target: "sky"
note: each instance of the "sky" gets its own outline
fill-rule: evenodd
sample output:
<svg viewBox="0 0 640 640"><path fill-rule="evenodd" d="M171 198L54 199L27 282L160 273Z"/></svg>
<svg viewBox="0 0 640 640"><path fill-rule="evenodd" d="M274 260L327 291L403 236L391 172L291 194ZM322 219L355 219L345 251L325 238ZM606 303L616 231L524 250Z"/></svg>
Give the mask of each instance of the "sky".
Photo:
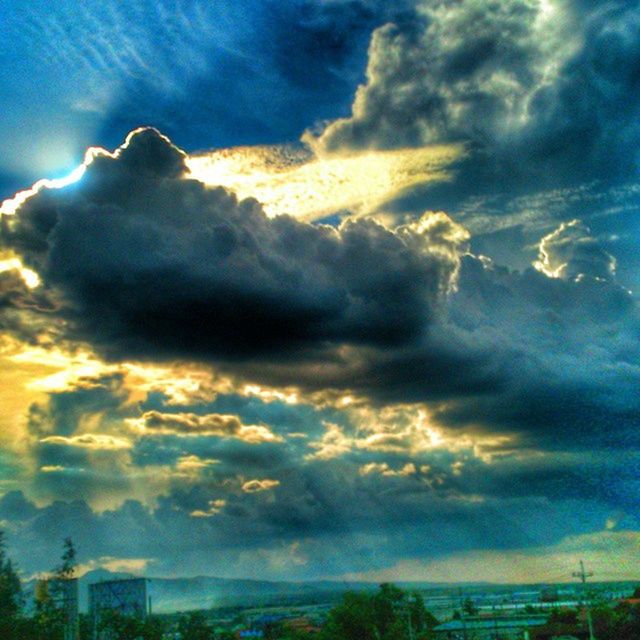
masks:
<svg viewBox="0 0 640 640"><path fill-rule="evenodd" d="M0 111L0 525L24 577L55 566L64 536L74 538L82 571L100 567L155 576L211 575L281 580L569 581L581 558L597 580L640 579L640 318L637 299L640 288L640 7L620 0L223 0L89 0L83 3L0 0Z"/></svg>

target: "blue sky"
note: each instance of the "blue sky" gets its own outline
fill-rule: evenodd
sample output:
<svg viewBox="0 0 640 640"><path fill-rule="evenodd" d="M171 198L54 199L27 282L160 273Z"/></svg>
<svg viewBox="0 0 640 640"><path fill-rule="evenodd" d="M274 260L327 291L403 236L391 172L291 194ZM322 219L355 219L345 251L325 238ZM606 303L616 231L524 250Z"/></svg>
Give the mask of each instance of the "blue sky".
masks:
<svg viewBox="0 0 640 640"><path fill-rule="evenodd" d="M568 579L580 557L602 578L635 578L640 536L637 512L640 403L638 196L640 12L635 4L611 0L408 0L392 4L370 0L253 0L241 3L182 2L16 3L0 0L2 107L0 126L0 252L0 521L25 576L53 565L62 537L75 537L83 567L129 568L155 575L213 574L284 579L333 578L515 581Z"/></svg>

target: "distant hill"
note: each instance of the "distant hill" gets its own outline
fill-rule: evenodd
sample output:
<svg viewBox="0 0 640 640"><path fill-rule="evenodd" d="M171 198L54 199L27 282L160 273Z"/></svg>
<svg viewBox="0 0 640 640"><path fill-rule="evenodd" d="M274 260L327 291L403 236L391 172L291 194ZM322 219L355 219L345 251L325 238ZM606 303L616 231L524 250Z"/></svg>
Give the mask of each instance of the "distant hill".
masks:
<svg viewBox="0 0 640 640"><path fill-rule="evenodd" d="M324 581L310 582L283 582L242 579L233 579L205 576L179 578L150 578L148 588L153 610L157 612L168 612L217 607L250 606L264 606L274 604L306 604L320 601L331 602L339 598L341 594L350 589L365 590L377 588L376 584L361 582L353 583ZM79 581L79 602L81 611L88 611L88 588L90 584L102 581L138 577L127 573L114 573L104 569L97 569L84 574ZM28 600L32 599L35 586L35 579L24 584L24 590Z"/></svg>
<svg viewBox="0 0 640 640"><path fill-rule="evenodd" d="M153 610L160 613L201 609L229 607L251 607L307 605L314 604L329 604L338 600L346 590L376 590L379 583L367 582L314 581L301 582L236 579L206 576L170 578L150 578L147 591L151 597ZM485 592L516 592L518 585L501 585L477 582L467 583L400 582L395 583L403 589L430 592L431 597L449 597L452 592L458 595L462 591L471 594L478 590ZM102 581L138 577L127 573L116 573L103 569L96 569L80 577L80 610L86 612L88 608L88 584ZM32 599L35 583L35 579L24 584L24 590L28 600ZM530 589L533 585L521 585Z"/></svg>

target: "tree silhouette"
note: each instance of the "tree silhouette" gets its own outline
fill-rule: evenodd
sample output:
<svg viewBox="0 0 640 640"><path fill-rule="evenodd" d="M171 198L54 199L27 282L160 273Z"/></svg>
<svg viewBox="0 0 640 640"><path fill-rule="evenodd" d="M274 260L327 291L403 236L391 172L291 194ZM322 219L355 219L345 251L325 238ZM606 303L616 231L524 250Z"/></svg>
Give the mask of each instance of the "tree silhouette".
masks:
<svg viewBox="0 0 640 640"><path fill-rule="evenodd" d="M323 640L425 640L432 637L432 629L438 622L424 607L424 603L420 595L415 593L408 593L392 584L382 584L377 592L373 594L362 592L347 592L343 597L343 601L331 610L321 636Z"/></svg>
<svg viewBox="0 0 640 640"><path fill-rule="evenodd" d="M12 561L7 557L4 531L0 531L0 638L8 640L17 640L22 637L21 630L21 612L23 604L23 598L20 580L13 566Z"/></svg>
<svg viewBox="0 0 640 640"><path fill-rule="evenodd" d="M76 569L76 551L72 538L68 537L63 540L63 553L61 557L61 564L55 569L55 577L60 580L67 580L75 577Z"/></svg>

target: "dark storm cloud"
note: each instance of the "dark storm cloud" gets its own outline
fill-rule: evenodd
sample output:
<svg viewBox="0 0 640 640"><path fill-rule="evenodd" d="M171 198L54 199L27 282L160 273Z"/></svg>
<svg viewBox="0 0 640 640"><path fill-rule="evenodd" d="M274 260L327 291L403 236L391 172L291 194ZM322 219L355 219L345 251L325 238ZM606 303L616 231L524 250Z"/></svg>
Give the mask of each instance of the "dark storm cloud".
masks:
<svg viewBox="0 0 640 640"><path fill-rule="evenodd" d="M38 509L19 492L7 493L0 501L0 513L10 533L10 542L23 569L29 571L50 565L58 555L59 542L65 535L73 535L83 561L107 556L153 558L152 573L211 571L215 574L237 575L239 570L249 570L247 562L257 563L260 569L273 571L264 555L283 546L302 543L320 551L302 565L286 562L283 571L290 577L312 577L328 572L353 571L387 566L404 557L433 557L480 547L500 549L553 543L565 535L600 528L610 508L587 500L554 500L504 495L499 500L452 488L452 483L438 491L409 479L382 478L374 475L354 477L353 469L338 461L305 469L298 466L275 470L279 485L256 493L247 493L220 483L204 482L185 489L175 489L157 499L157 507L150 508L132 500L98 514L81 501L65 503L58 501ZM191 515L207 512L212 501L219 505L209 517ZM375 558L365 552L373 544L376 548Z"/></svg>
<svg viewBox="0 0 640 640"><path fill-rule="evenodd" d="M620 451L614 451L593 455L582 453L556 453L546 456L510 456L498 457L489 465L477 459L466 460L462 474L450 477L449 484L464 494L475 493L492 497L499 500L527 497L534 497L567 500L593 500L603 505L608 504L611 508L634 513L640 467L640 458L636 446Z"/></svg>
<svg viewBox="0 0 640 640"><path fill-rule="evenodd" d="M303 224L285 215L270 221L255 200L240 201L222 188L208 189L198 182L184 178L183 154L152 129L134 133L116 157L97 156L80 182L60 190L44 190L26 202L15 217L3 218L2 243L16 250L41 274L46 286L60 290L77 338L86 338L109 354L133 356L252 357L261 353L292 353L299 350L321 351L326 344L344 343L386 345L405 343L421 334L436 317L442 297L450 285L458 265L456 241L447 239L448 232L455 236L455 226L443 215L419 227L407 226L392 232L371 221L348 222L339 229Z"/></svg>
<svg viewBox="0 0 640 640"><path fill-rule="evenodd" d="M485 345L493 343L498 354L502 350L503 386L497 392L454 401L442 409L439 417L446 425L471 424L475 421L499 428L533 434L533 443L547 447L579 446L628 446L638 440L633 435L640 413L640 405L635 391L640 377L638 338L640 325L636 303L628 292L616 284L583 273L571 280L549 278L531 268L519 274L468 257L463 264L459 290L451 304L452 317ZM582 265L592 269L592 263L582 261Z"/></svg>
<svg viewBox="0 0 640 640"><path fill-rule="evenodd" d="M450 427L523 434L525 446L558 448L623 447L636 446L640 405L636 391L640 378L640 321L634 297L616 283L587 274L602 272L601 261L573 260L571 269L581 267L582 273L572 273L572 279L551 278L532 268L519 273L468 255L463 260L456 292L449 297L447 319L432 327L427 341L418 341L409 349L358 351L340 367L318 371L297 367L297 383L312 389L335 386L354 390L380 403L447 401L436 407L436 420ZM272 364L262 370L249 365L244 372L277 383L287 381L287 371ZM574 249L562 244L562 251L571 256L580 255L586 245L590 255L603 256L595 241L580 236Z"/></svg>
<svg viewBox="0 0 640 640"><path fill-rule="evenodd" d="M277 573L268 558L281 552L291 560L289 545L304 544L314 555L301 564L283 564L282 572L290 578L385 567L405 557L429 558L476 548L506 549L556 543L563 536L600 528L609 512L632 507L637 461L633 456L591 454L588 460L564 453L549 457L487 444L490 460L481 459L469 448L437 448L415 452L378 440L375 445L356 447L333 459L310 458L309 439L295 438L283 443L250 443L218 436L143 435L137 439L127 464L115 464L115 458L95 460L118 452L101 450L108 442L95 436L81 436L83 426L101 416L101 426L122 437L123 417L142 414L141 408L122 403L122 385L107 378L87 380L77 389L78 409L70 412L73 392L52 395L54 409L40 412L66 436L52 436L50 425L36 432L47 434L36 453L47 468L35 481L38 495L80 499L37 507L18 492L9 492L0 501L0 515L22 568L30 572L53 564L61 538L73 534L83 561L107 557L155 559L149 570L155 574L201 572L236 575L259 570ZM97 513L83 500L128 495L160 473L163 467L179 473L152 498L153 508L133 500ZM367 433L343 416L345 434L364 439ZM173 415L189 416L184 406L170 405ZM188 466L198 472L196 477L182 475Z"/></svg>
<svg viewBox="0 0 640 640"><path fill-rule="evenodd" d="M351 117L333 122L314 143L325 149L417 146L425 143L458 140L467 141L473 156L460 165L460 177L454 189L442 187L450 204L462 195L504 188L506 180L514 188L530 189L594 179L620 180L634 176L638 165L638 86L640 14L636 5L609 1L586 7L574 2L543 3L532 0L496 0L491 2L468 1L436 3L416 2L416 18L408 24L388 24L375 32L370 45L367 80L357 91Z"/></svg>
<svg viewBox="0 0 640 640"><path fill-rule="evenodd" d="M303 224L285 215L269 220L255 200L239 201L223 188L209 189L185 175L183 154L152 129L135 132L115 156L97 155L81 181L59 190L44 189L3 220L2 243L19 253L61 301L60 315L69 321L69 337L85 340L111 358L181 358L216 364L246 379L270 385L296 385L308 390L349 389L380 403L446 401L436 414L446 425L531 434L534 441L549 447L554 437L570 446L582 446L594 433L602 446L631 441L638 410L639 321L635 299L615 281L615 261L583 224L574 221L547 235L540 243L538 266L556 279L529 267L520 273L468 254L461 260L468 236L444 214L430 214L418 222L391 231L371 221L350 221L338 228ZM203 416L192 416L199 426Z"/></svg>
<svg viewBox="0 0 640 640"><path fill-rule="evenodd" d="M36 343L39 336L55 332L57 322L55 313L57 305L43 292L36 292L29 289L17 269L0 272L0 330L18 337L27 343Z"/></svg>

